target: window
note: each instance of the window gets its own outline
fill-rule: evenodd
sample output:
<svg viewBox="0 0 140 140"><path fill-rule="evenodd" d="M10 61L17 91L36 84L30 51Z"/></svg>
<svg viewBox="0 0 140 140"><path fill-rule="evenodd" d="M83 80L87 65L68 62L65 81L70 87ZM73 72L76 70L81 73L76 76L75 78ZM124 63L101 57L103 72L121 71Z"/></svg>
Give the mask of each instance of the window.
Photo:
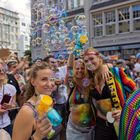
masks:
<svg viewBox="0 0 140 140"><path fill-rule="evenodd" d="M133 11L133 18L140 18L140 5L136 5L132 7Z"/></svg>
<svg viewBox="0 0 140 140"><path fill-rule="evenodd" d="M22 26L26 26L26 24L24 23L22 23Z"/></svg>
<svg viewBox="0 0 140 140"><path fill-rule="evenodd" d="M58 4L58 1L56 0L54 0L54 5Z"/></svg>
<svg viewBox="0 0 140 140"><path fill-rule="evenodd" d="M134 21L133 19L134 25L133 23L134 27L134 31L136 31L140 30L140 5L136 5L132 7L133 11L133 17Z"/></svg>
<svg viewBox="0 0 140 140"><path fill-rule="evenodd" d="M115 11L109 11L111 12L106 12L105 15L105 19L106 23L115 22Z"/></svg>
<svg viewBox="0 0 140 140"><path fill-rule="evenodd" d="M94 31L94 37L102 36L103 34L103 24L102 26L103 22L102 17L102 13L98 13L94 15L93 16Z"/></svg>
<svg viewBox="0 0 140 140"><path fill-rule="evenodd" d="M101 25L103 23L102 18L102 13L100 13L93 16L93 24L96 25Z"/></svg>
<svg viewBox="0 0 140 140"><path fill-rule="evenodd" d="M129 9L129 7L126 7L118 10L119 17L119 21L126 20L130 18Z"/></svg>
<svg viewBox="0 0 140 140"><path fill-rule="evenodd" d="M134 30L136 31L140 30L140 19L136 19L138 20L134 20Z"/></svg>
<svg viewBox="0 0 140 140"><path fill-rule="evenodd" d="M130 25L129 21L127 22L123 22L119 23L119 33L129 32L129 28L130 30L129 25L130 27L129 23Z"/></svg>
<svg viewBox="0 0 140 140"><path fill-rule="evenodd" d="M106 35L116 34L115 33L115 24L110 24L112 25L106 25Z"/></svg>
<svg viewBox="0 0 140 140"><path fill-rule="evenodd" d="M112 11L106 12L105 15L105 21L106 27L105 25L106 35L107 35L115 34L115 11L114 10Z"/></svg>
<svg viewBox="0 0 140 140"><path fill-rule="evenodd" d="M110 0L93 0L93 4L96 3L102 3Z"/></svg>
<svg viewBox="0 0 140 140"><path fill-rule="evenodd" d="M80 7L84 5L84 0L68 0L68 9L70 10L71 9Z"/></svg>
<svg viewBox="0 0 140 140"><path fill-rule="evenodd" d="M130 18L129 7L123 7L125 8L118 9L119 24L119 33L129 32L130 30Z"/></svg>
<svg viewBox="0 0 140 140"><path fill-rule="evenodd" d="M94 36L96 37L104 35L103 34L103 29L102 28L104 27L100 26L102 27L95 27L94 30Z"/></svg>
<svg viewBox="0 0 140 140"><path fill-rule="evenodd" d="M26 35L25 37L25 41L28 41L28 37Z"/></svg>

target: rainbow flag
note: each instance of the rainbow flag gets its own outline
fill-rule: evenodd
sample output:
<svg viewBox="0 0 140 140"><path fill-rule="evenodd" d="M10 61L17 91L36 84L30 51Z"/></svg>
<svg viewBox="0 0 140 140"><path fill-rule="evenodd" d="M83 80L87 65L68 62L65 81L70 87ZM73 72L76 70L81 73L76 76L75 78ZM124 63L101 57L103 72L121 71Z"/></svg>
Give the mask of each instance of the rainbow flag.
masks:
<svg viewBox="0 0 140 140"><path fill-rule="evenodd" d="M119 140L140 140L140 89L135 91L134 91L132 95L130 96L126 102L122 111L121 118L120 118L119 135Z"/></svg>
<svg viewBox="0 0 140 140"><path fill-rule="evenodd" d="M117 93L118 96L120 101L121 106L122 108L125 102L128 97L128 94L130 94L134 91L136 87L136 83L128 76L126 74L124 71L124 69L116 67L111 68L110 70L112 73L114 77L116 87Z"/></svg>

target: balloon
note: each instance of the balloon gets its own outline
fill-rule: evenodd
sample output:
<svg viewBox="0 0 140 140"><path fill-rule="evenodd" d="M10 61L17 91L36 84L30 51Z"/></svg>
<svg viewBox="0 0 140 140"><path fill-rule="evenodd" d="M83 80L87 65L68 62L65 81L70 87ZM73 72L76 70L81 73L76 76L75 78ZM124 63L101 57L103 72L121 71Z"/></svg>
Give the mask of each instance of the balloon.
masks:
<svg viewBox="0 0 140 140"><path fill-rule="evenodd" d="M71 28L71 32L74 34L76 34L79 28L79 26L72 26Z"/></svg>
<svg viewBox="0 0 140 140"><path fill-rule="evenodd" d="M54 9L50 9L49 12L50 15L56 15L57 13L56 9L52 8Z"/></svg>
<svg viewBox="0 0 140 140"><path fill-rule="evenodd" d="M35 3L34 4L32 7L35 9L37 9L38 5L39 4Z"/></svg>
<svg viewBox="0 0 140 140"><path fill-rule="evenodd" d="M90 71L93 71L94 69L93 65L91 64L86 64L86 68Z"/></svg>
<svg viewBox="0 0 140 140"><path fill-rule="evenodd" d="M36 40L32 40L31 44L33 45L31 46L35 46L36 44Z"/></svg>
<svg viewBox="0 0 140 140"><path fill-rule="evenodd" d="M38 5L38 9L43 9L45 5L44 3L39 3Z"/></svg>
<svg viewBox="0 0 140 140"><path fill-rule="evenodd" d="M36 42L39 46L42 42L42 39L38 37L36 38Z"/></svg>
<svg viewBox="0 0 140 140"><path fill-rule="evenodd" d="M49 32L50 28L50 25L46 23L44 24L43 24L42 28L43 32Z"/></svg>
<svg viewBox="0 0 140 140"><path fill-rule="evenodd" d="M86 19L85 15L80 15L76 18L76 22L78 26L79 25L82 26L86 24Z"/></svg>

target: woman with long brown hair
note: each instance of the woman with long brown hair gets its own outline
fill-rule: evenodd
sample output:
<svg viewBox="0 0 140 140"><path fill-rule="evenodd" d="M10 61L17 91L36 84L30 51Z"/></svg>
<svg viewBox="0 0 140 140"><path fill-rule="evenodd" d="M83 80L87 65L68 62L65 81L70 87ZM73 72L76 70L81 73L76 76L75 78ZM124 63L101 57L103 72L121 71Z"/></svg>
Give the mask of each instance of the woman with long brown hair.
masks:
<svg viewBox="0 0 140 140"><path fill-rule="evenodd" d="M55 86L54 81L54 74L53 72L46 63L42 62L43 63L33 65L30 72L30 77L27 90L27 100L25 104L23 105L18 114L15 121L13 131L13 135L12 139L15 140L26 140L30 139L37 140L41 140L47 137L48 133L51 131L52 127L51 123L50 122L46 117L42 117L38 119L36 119L38 115L38 113L35 107L38 101L39 96L42 95L51 95L52 91L53 91Z"/></svg>

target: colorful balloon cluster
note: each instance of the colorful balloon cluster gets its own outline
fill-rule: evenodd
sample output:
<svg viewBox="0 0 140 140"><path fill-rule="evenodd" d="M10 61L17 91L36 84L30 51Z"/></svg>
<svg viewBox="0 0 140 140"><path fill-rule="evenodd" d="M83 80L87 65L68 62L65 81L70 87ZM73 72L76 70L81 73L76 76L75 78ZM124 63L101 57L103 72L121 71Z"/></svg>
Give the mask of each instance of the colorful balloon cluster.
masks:
<svg viewBox="0 0 140 140"><path fill-rule="evenodd" d="M123 108L121 116L119 132L119 140L139 140L140 138L140 89L136 91L135 91L127 101L125 104L124 108Z"/></svg>
<svg viewBox="0 0 140 140"><path fill-rule="evenodd" d="M43 4L42 0L37 0L37 2L33 5L32 10L32 35L32 46L34 47L43 45L46 49L50 48L53 51L59 51L65 49L70 50L68 51L73 51L76 56L79 56L84 46L88 41L87 32L85 24L86 24L86 19L84 15L80 15L78 16L74 19L76 22L74 25L73 22L67 22L66 24L65 20L64 20L67 15L67 13L65 9L64 8L63 2L58 5L51 6ZM43 32L43 37L42 35Z"/></svg>

